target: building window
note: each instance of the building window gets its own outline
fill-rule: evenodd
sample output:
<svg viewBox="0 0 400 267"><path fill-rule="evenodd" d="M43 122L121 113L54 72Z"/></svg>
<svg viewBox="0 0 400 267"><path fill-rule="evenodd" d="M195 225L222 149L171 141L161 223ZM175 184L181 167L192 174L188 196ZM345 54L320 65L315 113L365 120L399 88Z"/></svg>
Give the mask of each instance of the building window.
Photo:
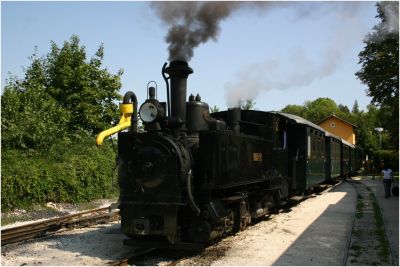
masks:
<svg viewBox="0 0 400 267"><path fill-rule="evenodd" d="M332 127L330 128L335 128L336 126L334 122L331 122L330 126Z"/></svg>

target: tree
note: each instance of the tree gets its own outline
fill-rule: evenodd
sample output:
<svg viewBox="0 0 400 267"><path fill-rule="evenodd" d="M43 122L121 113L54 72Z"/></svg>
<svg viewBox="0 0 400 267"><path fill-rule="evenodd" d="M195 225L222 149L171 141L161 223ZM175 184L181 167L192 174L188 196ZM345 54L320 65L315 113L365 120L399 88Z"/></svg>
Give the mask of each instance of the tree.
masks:
<svg viewBox="0 0 400 267"><path fill-rule="evenodd" d="M306 109L304 106L296 105L288 105L280 111L290 114L296 115L301 117L305 117Z"/></svg>
<svg viewBox="0 0 400 267"><path fill-rule="evenodd" d="M44 63L43 59L34 54L31 58L32 64L27 68L24 80L11 79L4 88L4 92L1 98L1 109L2 115L1 119L2 147L7 148L37 149L35 148L47 149L55 142L57 138L62 138L67 130L66 123L69 117L69 111L62 108L47 92L44 84L45 80L45 76Z"/></svg>
<svg viewBox="0 0 400 267"><path fill-rule="evenodd" d="M118 92L121 86L120 76L124 73L120 70L117 75L110 74L107 69L102 69L101 66L104 55L104 48L102 44L93 57L87 63L86 58L85 46L80 46L78 36L73 35L68 43L66 41L61 49L53 42L51 44L51 51L47 57L46 71L48 75L47 81L47 88L50 95L64 108L72 111L69 127L72 131L79 130L87 131L90 133L96 133L108 127L119 115L117 105L113 102L121 98Z"/></svg>
<svg viewBox="0 0 400 267"><path fill-rule="evenodd" d="M399 4L397 1L387 1L377 3L378 18L382 21L373 27L373 32L369 33L364 40L365 46L363 50L359 53L359 64L361 64L361 69L355 74L362 82L368 86L367 95L372 97L372 103L382 107L386 106L391 108L392 117L390 118L390 122L387 128L391 134L396 147L398 146L398 129L399 122L398 118L399 94L399 34L398 30Z"/></svg>
<svg viewBox="0 0 400 267"><path fill-rule="evenodd" d="M351 112L355 114L356 114L360 113L359 106L357 101L356 99L353 105L352 111Z"/></svg>
<svg viewBox="0 0 400 267"><path fill-rule="evenodd" d="M339 109L337 105L332 99L328 98L319 98L313 101L306 101L305 104L306 112L304 117L312 122L317 123L327 117L333 114L338 114L340 110Z"/></svg>
<svg viewBox="0 0 400 267"><path fill-rule="evenodd" d="M214 106L210 108L210 113L212 113L219 112L219 108L215 105Z"/></svg>
<svg viewBox="0 0 400 267"><path fill-rule="evenodd" d="M257 103L253 100L249 99L245 101L241 101L240 104L240 108L243 110L254 110L255 108L255 104Z"/></svg>
<svg viewBox="0 0 400 267"><path fill-rule="evenodd" d="M377 135L374 129L377 125L380 110L376 107L371 104L367 106L367 112L359 112L358 114L354 113L352 114L354 117L354 124L358 126L355 130L356 136L356 142L357 146L359 146L363 148L365 154L372 155L373 152L379 149L379 140Z"/></svg>
<svg viewBox="0 0 400 267"><path fill-rule="evenodd" d="M38 148L46 149L59 139L68 136L78 136L83 133L90 134L95 134L109 126L118 116L118 109L114 101L120 98L118 91L121 85L120 81L121 71L116 75L111 74L105 69L100 68L103 57L103 45L99 48L94 57L87 63L85 48L80 46L78 36L72 36L69 42L65 42L61 49L52 42L51 51L46 57L39 58L35 52L31 58L31 64L27 68L23 79L14 78L10 79L5 87L1 102L2 146L6 148L34 149Z"/></svg>

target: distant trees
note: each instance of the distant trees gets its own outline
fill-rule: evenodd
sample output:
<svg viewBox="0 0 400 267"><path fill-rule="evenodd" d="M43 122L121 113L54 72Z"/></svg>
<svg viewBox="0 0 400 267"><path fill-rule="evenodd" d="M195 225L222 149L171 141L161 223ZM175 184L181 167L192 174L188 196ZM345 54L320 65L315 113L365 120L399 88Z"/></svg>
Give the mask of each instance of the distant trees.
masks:
<svg viewBox="0 0 400 267"><path fill-rule="evenodd" d="M381 20L379 24L374 26L373 31L367 35L364 41L365 45L364 49L359 54L359 64L361 64L361 69L355 74L362 82L368 86L367 95L372 97L372 103L381 107L382 111L392 113L391 120L381 121L382 126L389 131L395 147L398 147L399 119L398 115L399 111L399 36L398 28L399 22L399 1L386 1L377 3L378 18Z"/></svg>
<svg viewBox="0 0 400 267"><path fill-rule="evenodd" d="M243 101L240 102L240 108L243 110L254 110L255 108L255 106L256 102L254 100L250 99Z"/></svg>
<svg viewBox="0 0 400 267"><path fill-rule="evenodd" d="M244 100L246 101L241 100L239 103L239 107L243 110L254 110L256 102L253 100ZM210 108L210 113L219 112L220 110L220 108L218 106L214 105L214 106Z"/></svg>
<svg viewBox="0 0 400 267"><path fill-rule="evenodd" d="M215 104L214 106L210 108L210 113L220 112L218 111L220 111L219 106L218 108Z"/></svg>
<svg viewBox="0 0 400 267"><path fill-rule="evenodd" d="M392 117L384 109L380 109L373 105L372 104L367 106L367 111L361 111L359 110L357 101L355 101L351 113L347 106L340 104L336 104L332 99L326 98L319 98L313 101L306 101L304 105L288 105L280 111L300 116L314 123L318 123L327 116L334 114L338 117L347 121L357 126L355 130L356 134L356 143L363 148L366 153L370 155L375 151L379 149L379 138L377 132L373 129L377 127L382 127L381 121L388 121ZM395 148L388 138L387 133L383 133L382 147L386 149L393 149Z"/></svg>
<svg viewBox="0 0 400 267"><path fill-rule="evenodd" d="M350 113L347 107L348 106L338 105L331 99L329 98L319 98L313 101L306 101L303 106L297 105L288 105L282 109L282 112L288 113L300 116L305 118L315 123L319 122L328 116L334 114L344 119L348 119Z"/></svg>

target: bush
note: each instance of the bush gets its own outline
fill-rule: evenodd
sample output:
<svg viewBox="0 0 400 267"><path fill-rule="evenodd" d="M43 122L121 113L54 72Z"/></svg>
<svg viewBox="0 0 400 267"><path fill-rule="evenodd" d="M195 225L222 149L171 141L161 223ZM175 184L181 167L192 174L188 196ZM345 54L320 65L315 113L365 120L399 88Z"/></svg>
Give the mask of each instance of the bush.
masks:
<svg viewBox="0 0 400 267"><path fill-rule="evenodd" d="M390 150L378 150L373 153L373 158L376 166L374 167L378 168L379 166L380 161L383 160L385 164L385 166L389 166L394 172L398 172L399 170L399 153L398 151Z"/></svg>
<svg viewBox="0 0 400 267"><path fill-rule="evenodd" d="M115 166L115 154L109 142L106 142L102 147L98 148L94 145L94 138L82 138L77 141L73 141L66 139L55 144L46 152L28 152L20 150L2 150L1 203L2 210L8 210L16 208L26 208L33 204L50 202L65 202L76 203L114 195L118 192L114 186L113 170Z"/></svg>

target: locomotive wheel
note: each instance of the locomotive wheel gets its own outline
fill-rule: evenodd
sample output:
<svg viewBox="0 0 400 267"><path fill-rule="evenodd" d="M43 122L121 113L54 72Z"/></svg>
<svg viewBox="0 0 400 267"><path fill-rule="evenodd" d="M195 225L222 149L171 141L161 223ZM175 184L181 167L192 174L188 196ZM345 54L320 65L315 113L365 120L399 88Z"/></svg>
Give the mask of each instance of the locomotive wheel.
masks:
<svg viewBox="0 0 400 267"><path fill-rule="evenodd" d="M209 223L203 219L199 218L195 218L189 225L188 232L189 238L196 243L204 243L210 240L211 231L211 227Z"/></svg>

